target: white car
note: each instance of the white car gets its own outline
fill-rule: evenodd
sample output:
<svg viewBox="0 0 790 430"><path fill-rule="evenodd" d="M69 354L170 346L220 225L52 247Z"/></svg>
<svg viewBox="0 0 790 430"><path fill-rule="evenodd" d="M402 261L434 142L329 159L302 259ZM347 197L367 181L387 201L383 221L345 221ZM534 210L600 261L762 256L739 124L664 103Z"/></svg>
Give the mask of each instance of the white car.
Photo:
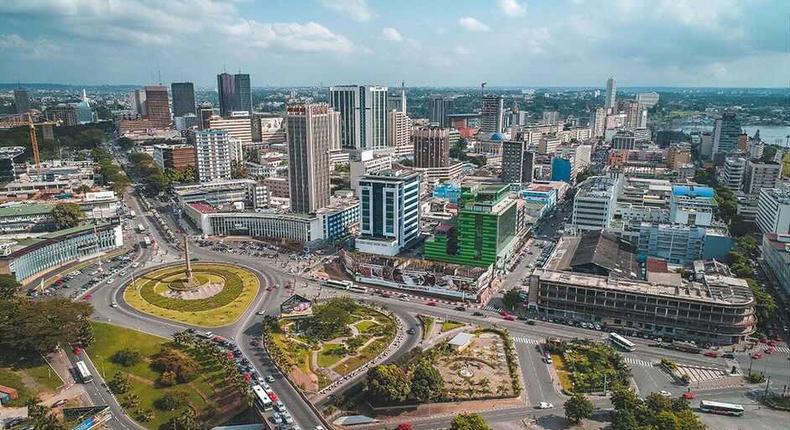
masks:
<svg viewBox="0 0 790 430"><path fill-rule="evenodd" d="M540 402L537 407L539 409L550 409L554 408L554 405L552 403L546 402Z"/></svg>
<svg viewBox="0 0 790 430"><path fill-rule="evenodd" d="M664 390L660 390L658 394L665 397L670 397L673 395L669 392Z"/></svg>
<svg viewBox="0 0 790 430"><path fill-rule="evenodd" d="M118 307L118 303L114 301L111 303L111 307L116 308Z"/></svg>

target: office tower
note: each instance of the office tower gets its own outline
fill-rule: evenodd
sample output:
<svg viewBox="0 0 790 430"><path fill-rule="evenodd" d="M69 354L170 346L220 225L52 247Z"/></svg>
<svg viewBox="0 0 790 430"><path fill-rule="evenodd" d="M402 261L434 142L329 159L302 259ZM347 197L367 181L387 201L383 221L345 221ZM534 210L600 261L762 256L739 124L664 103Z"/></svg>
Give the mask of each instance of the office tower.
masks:
<svg viewBox="0 0 790 430"><path fill-rule="evenodd" d="M622 111L626 114L625 121L625 128L629 130L633 130L638 129L641 121L641 110L638 102L634 100L627 100L622 103Z"/></svg>
<svg viewBox="0 0 790 430"><path fill-rule="evenodd" d="M790 234L790 189L786 187L780 187L778 188L765 188L760 190L758 201L758 210L756 219L756 223L763 233L772 233L784 235Z"/></svg>
<svg viewBox="0 0 790 430"><path fill-rule="evenodd" d="M522 141L506 141L502 143L502 167L501 178L502 182L510 184L513 183L526 184L532 182L533 178L534 157L534 153L527 150L528 144Z"/></svg>
<svg viewBox="0 0 790 430"><path fill-rule="evenodd" d="M607 81L606 89L606 93L605 106L604 106L609 112L614 113L616 109L616 82L612 76Z"/></svg>
<svg viewBox="0 0 790 430"><path fill-rule="evenodd" d="M558 124L559 120L559 112L555 111L543 111L542 115L542 119L541 123L544 125L554 125Z"/></svg>
<svg viewBox="0 0 790 430"><path fill-rule="evenodd" d="M132 107L139 116L143 117L147 116L146 103L146 95L145 90L138 89L131 92L130 96L130 100Z"/></svg>
<svg viewBox="0 0 790 430"><path fill-rule="evenodd" d="M197 173L200 183L209 182L226 179L231 179L231 165L232 159L230 138L227 132L223 130L206 129L204 130L194 131L194 137Z"/></svg>
<svg viewBox="0 0 790 430"><path fill-rule="evenodd" d="M388 95L388 99L387 110L389 111L396 110L405 114L407 114L407 101L405 91L405 83L402 83L400 93L392 93Z"/></svg>
<svg viewBox="0 0 790 430"><path fill-rule="evenodd" d="M498 95L484 95L482 98L481 121L481 126L480 131L484 133L501 133L504 129L504 116L503 97Z"/></svg>
<svg viewBox="0 0 790 430"><path fill-rule="evenodd" d="M646 129L647 127L648 113L646 108L640 105L640 112L639 117L638 128L642 129Z"/></svg>
<svg viewBox="0 0 790 430"><path fill-rule="evenodd" d="M740 190L742 186L746 168L746 159L742 157L727 157L724 162L723 168L719 170L719 183L734 192L736 192Z"/></svg>
<svg viewBox="0 0 790 430"><path fill-rule="evenodd" d="M205 103L198 107L197 121L198 121L198 129L205 129L209 128L209 122L210 118L218 113L209 103Z"/></svg>
<svg viewBox="0 0 790 430"><path fill-rule="evenodd" d="M48 121L60 122L64 126L73 126L78 124L77 111L75 107L69 104L64 104L62 103L55 106L49 107L46 110L46 116Z"/></svg>
<svg viewBox="0 0 790 430"><path fill-rule="evenodd" d="M30 111L30 99L29 94L27 90L22 88L18 88L13 90L16 110L18 114L26 113Z"/></svg>
<svg viewBox="0 0 790 430"><path fill-rule="evenodd" d="M692 163L692 159L691 150L689 145L674 144L667 150L667 167L674 170L679 169L681 166Z"/></svg>
<svg viewBox="0 0 790 430"><path fill-rule="evenodd" d="M252 106L250 75L248 74L236 74L234 77L234 87L235 91L234 106L234 111L246 111L251 115L253 111Z"/></svg>
<svg viewBox="0 0 790 430"><path fill-rule="evenodd" d="M218 75L217 76L217 84L220 115L224 117L229 115L235 108L236 95L235 82L234 76L227 73L223 73Z"/></svg>
<svg viewBox="0 0 790 430"><path fill-rule="evenodd" d="M421 213L420 208L420 189L421 177L419 173L406 170L386 170L374 174L362 176L359 183L358 194L360 201L360 236L355 241L357 250L372 254L394 256L414 241L419 238Z"/></svg>
<svg viewBox="0 0 790 430"><path fill-rule="evenodd" d="M245 111L233 111L226 117L214 115L208 119L208 128L227 131L230 138L238 140L244 144L248 144L252 143L252 136L251 119L249 113Z"/></svg>
<svg viewBox="0 0 790 430"><path fill-rule="evenodd" d="M147 116L151 124L155 128L169 128L171 120L168 93L166 86L145 86L146 100L146 106Z"/></svg>
<svg viewBox="0 0 790 430"><path fill-rule="evenodd" d="M606 116L606 109L602 108L597 108L591 112L590 127L592 130L593 137L596 138L603 136L605 132Z"/></svg>
<svg viewBox="0 0 790 430"><path fill-rule="evenodd" d="M450 120L448 115L453 112L454 97L450 97L438 95L432 95L429 99L429 118L431 123L439 125L441 127L451 127Z"/></svg>
<svg viewBox="0 0 790 430"><path fill-rule="evenodd" d="M330 87L330 98L333 109L340 114L341 122L341 148L359 151L385 148L387 144L387 109L388 91L387 87L358 85Z"/></svg>
<svg viewBox="0 0 790 430"><path fill-rule="evenodd" d="M620 130L612 137L611 144L612 149L623 149L630 150L635 149L636 139L632 131Z"/></svg>
<svg viewBox="0 0 790 430"><path fill-rule="evenodd" d="M171 83L171 87L173 110L173 117L180 117L189 114L196 114L195 92L193 83L189 82Z"/></svg>
<svg viewBox="0 0 790 430"><path fill-rule="evenodd" d="M739 121L734 112L724 112L721 119L716 120L713 138L713 155L721 153L728 153L737 147L739 141L739 137L742 131Z"/></svg>
<svg viewBox="0 0 790 430"><path fill-rule="evenodd" d="M573 154L565 154L561 156L559 154L551 159L551 181L560 181L572 184L575 182L576 178L575 160Z"/></svg>
<svg viewBox="0 0 790 430"><path fill-rule="evenodd" d="M579 184L573 205L572 226L575 233L581 233L586 231L606 229L610 227L617 207L617 198L623 186L623 177L593 176Z"/></svg>
<svg viewBox="0 0 790 430"><path fill-rule="evenodd" d="M748 160L744 174L743 190L747 195L758 194L762 188L775 188L779 186L781 179L781 172L782 168L781 164L772 162L765 163L755 160Z"/></svg>
<svg viewBox="0 0 790 430"><path fill-rule="evenodd" d="M288 106L286 119L289 166L288 165L291 210L296 213L314 213L318 210L329 205L330 194L329 154L335 139L335 129L339 114L326 104L298 104Z"/></svg>
<svg viewBox="0 0 790 430"><path fill-rule="evenodd" d="M196 159L195 154L195 146L187 144L167 145L154 145L153 154L154 163L162 170L169 169L180 171L184 171L190 167L194 168Z"/></svg>
<svg viewBox="0 0 790 430"><path fill-rule="evenodd" d="M410 138L411 130L411 120L404 112L396 110L390 110L388 113L388 118L387 131L388 135L387 146L395 149L395 155L401 157L413 154L413 145Z"/></svg>
<svg viewBox="0 0 790 430"><path fill-rule="evenodd" d="M638 93L636 99L638 103L642 106L647 109L651 109L653 107L658 103L659 99L659 94L655 92L648 92L644 93Z"/></svg>
<svg viewBox="0 0 790 430"><path fill-rule="evenodd" d="M449 152L450 146L448 129L432 126L420 127L412 131L411 139L414 146L414 166L417 168L426 168L445 167L449 166Z"/></svg>

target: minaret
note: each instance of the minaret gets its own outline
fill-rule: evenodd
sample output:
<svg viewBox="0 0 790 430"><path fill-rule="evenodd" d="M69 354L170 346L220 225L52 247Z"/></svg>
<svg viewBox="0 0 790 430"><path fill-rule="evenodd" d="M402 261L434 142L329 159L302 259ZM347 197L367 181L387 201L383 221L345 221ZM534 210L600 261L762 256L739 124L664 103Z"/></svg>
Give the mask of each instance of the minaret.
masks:
<svg viewBox="0 0 790 430"><path fill-rule="evenodd" d="M191 283L192 281L192 276L191 263L189 255L188 242L186 235L184 235L184 243L185 259L186 273L187 283Z"/></svg>
<svg viewBox="0 0 790 430"><path fill-rule="evenodd" d="M402 81L401 88L401 111L405 114L407 114L407 102L405 92L405 83L406 82Z"/></svg>

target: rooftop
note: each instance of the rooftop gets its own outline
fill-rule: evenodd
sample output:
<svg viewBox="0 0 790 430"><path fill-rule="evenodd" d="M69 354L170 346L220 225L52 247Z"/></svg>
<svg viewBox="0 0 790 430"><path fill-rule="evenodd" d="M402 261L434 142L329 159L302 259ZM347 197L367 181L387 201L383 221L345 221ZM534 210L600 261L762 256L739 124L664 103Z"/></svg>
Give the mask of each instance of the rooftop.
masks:
<svg viewBox="0 0 790 430"><path fill-rule="evenodd" d="M22 216L42 215L43 214L51 213L55 205L49 204L19 204L15 205L0 207L0 218Z"/></svg>

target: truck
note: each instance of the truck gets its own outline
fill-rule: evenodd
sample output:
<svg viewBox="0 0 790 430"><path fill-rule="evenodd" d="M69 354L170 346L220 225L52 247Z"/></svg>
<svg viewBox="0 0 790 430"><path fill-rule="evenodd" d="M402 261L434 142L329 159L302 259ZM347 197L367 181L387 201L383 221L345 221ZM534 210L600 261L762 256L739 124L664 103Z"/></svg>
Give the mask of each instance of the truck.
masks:
<svg viewBox="0 0 790 430"><path fill-rule="evenodd" d="M145 236L143 240L143 246L145 247L149 247L151 244L151 240L149 236Z"/></svg>
<svg viewBox="0 0 790 430"><path fill-rule="evenodd" d="M144 225L142 224L138 224L137 229L139 233L143 233L146 230Z"/></svg>

